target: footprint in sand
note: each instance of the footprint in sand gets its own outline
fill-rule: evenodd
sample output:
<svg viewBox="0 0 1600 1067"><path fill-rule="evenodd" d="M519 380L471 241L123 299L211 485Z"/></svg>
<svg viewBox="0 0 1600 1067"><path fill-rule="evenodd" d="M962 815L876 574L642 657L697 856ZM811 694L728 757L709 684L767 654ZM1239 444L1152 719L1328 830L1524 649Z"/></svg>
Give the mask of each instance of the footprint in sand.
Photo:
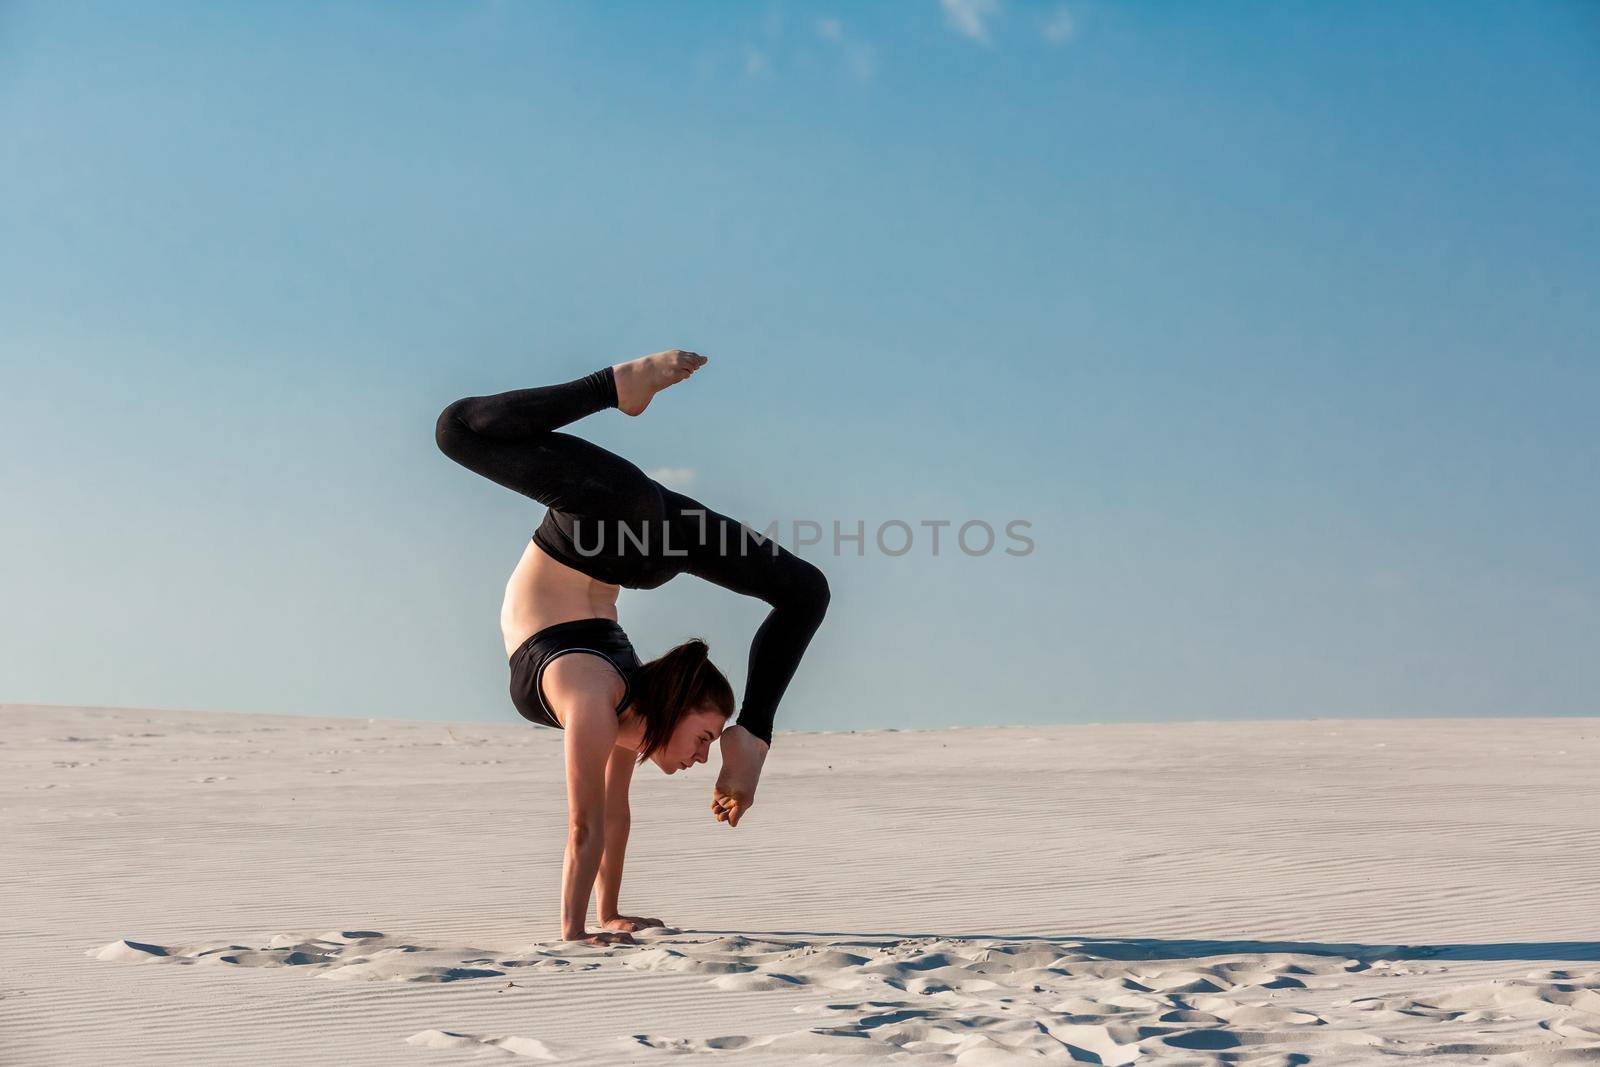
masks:
<svg viewBox="0 0 1600 1067"><path fill-rule="evenodd" d="M1408 956L1391 945L1360 956L1286 951L1160 957L1158 948L1068 940L698 936L678 930L649 931L639 947L580 947L558 942L506 953L468 947L420 945L374 931L352 930L311 935L281 934L260 945L225 942L178 946L123 939L88 953L104 961L293 969L336 980L429 983L490 979L591 970L699 975L716 988L779 997L786 991L826 991L833 999L798 1008L818 1016L808 1025L778 1035L633 1035L630 1057L643 1049L709 1054L823 1055L837 1059L905 1054L920 1063L971 1067L1014 1062L1133 1063L1146 1057L1196 1063L1297 1064L1312 1057L1332 1063L1394 1045L1368 1028L1384 1021L1415 1027L1437 1019L1495 1027L1474 1043L1403 1042L1405 1052L1517 1057L1518 1064L1553 1064L1600 1056L1600 971L1548 971L1425 997L1356 997L1340 1001L1345 1010L1332 1018L1292 1000L1297 993L1394 978L1394 969L1373 964ZM440 1029L406 1039L417 1046L454 1049L484 1046L531 1058L555 1058L550 1048L535 1038L473 1035ZM1566 1060L1547 1058L1557 1041Z"/></svg>
<svg viewBox="0 0 1600 1067"><path fill-rule="evenodd" d="M413 1035L405 1039L407 1044L436 1049L463 1049L486 1046L494 1047L519 1056L552 1061L561 1058L539 1039L513 1036L490 1037L431 1029Z"/></svg>

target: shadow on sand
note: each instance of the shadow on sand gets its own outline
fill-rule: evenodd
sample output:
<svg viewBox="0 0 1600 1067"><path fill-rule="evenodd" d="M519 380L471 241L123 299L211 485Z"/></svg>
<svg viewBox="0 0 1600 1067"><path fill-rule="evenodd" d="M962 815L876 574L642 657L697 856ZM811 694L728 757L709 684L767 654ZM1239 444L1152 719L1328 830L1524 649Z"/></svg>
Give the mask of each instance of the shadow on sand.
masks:
<svg viewBox="0 0 1600 1067"><path fill-rule="evenodd" d="M1493 943L1381 944L1233 939L1080 938L1069 935L1023 935L972 933L823 931L772 930L761 931L695 929L693 933L753 937L789 937L826 939L839 945L879 945L885 942L918 939L990 940L1021 944L1049 944L1114 960L1168 960L1236 954L1293 953L1346 957L1366 961L1380 959L1434 959L1468 961L1600 961L1600 941L1558 941Z"/></svg>

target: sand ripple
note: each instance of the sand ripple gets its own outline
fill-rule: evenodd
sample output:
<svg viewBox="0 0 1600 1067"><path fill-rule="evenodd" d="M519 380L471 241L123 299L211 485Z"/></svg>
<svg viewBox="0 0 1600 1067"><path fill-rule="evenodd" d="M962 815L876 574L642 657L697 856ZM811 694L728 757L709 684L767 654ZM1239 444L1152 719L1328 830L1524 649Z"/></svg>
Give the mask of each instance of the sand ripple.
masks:
<svg viewBox="0 0 1600 1067"><path fill-rule="evenodd" d="M1225 952L1158 957L1158 949L1103 942L977 938L715 937L654 930L640 947L605 949L550 942L511 952L411 943L373 930L273 936L263 944L158 945L124 939L88 953L101 960L126 963L293 969L340 981L431 983L483 980L534 982L541 971L608 970L701 975L718 988L770 995L809 989L825 993L825 1002L798 1006L814 1018L786 1033L701 1035L637 1034L627 1039L633 1055L657 1053L808 1055L848 1058L891 1055L903 1062L976 1066L1047 1061L1128 1064L1150 1059L1189 1063L1344 1063L1361 1052L1371 1056L1455 1054L1528 1065L1600 1062L1600 970L1547 971L1415 997L1361 995L1364 975L1403 976L1433 953L1425 948L1382 946L1382 959L1295 951ZM405 1038L412 1045L442 1049L493 1048L518 1056L554 1060L563 1056L535 1036L476 1035L434 1028ZM1320 1009L1286 999L1320 992Z"/></svg>

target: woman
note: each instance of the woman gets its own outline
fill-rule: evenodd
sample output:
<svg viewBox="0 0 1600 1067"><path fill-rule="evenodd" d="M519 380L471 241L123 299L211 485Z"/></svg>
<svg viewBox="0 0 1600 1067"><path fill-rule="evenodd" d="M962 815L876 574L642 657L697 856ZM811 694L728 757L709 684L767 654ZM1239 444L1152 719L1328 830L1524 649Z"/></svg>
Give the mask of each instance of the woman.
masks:
<svg viewBox="0 0 1600 1067"><path fill-rule="evenodd" d="M687 378L708 361L696 353L672 349L605 368L568 383L455 401L438 418L435 440L446 455L474 472L542 503L549 509L510 577L501 610L501 626L510 665L512 702L528 720L564 730L570 825L561 892L563 937L609 944L659 920L623 915L616 910L628 830L627 794L633 767L650 759L668 775L706 761L711 742L720 739L722 765L710 807L717 820L735 827L751 805L771 737L775 709L826 610L830 593L822 572L747 527L653 481L631 462L557 428L612 406L636 418L659 391ZM681 572L695 575L772 606L752 640L743 708L732 726L733 698L726 677L707 659L704 641L688 642L643 665L617 621L616 601L621 588L655 589ZM589 895L598 874L600 933L585 930Z"/></svg>

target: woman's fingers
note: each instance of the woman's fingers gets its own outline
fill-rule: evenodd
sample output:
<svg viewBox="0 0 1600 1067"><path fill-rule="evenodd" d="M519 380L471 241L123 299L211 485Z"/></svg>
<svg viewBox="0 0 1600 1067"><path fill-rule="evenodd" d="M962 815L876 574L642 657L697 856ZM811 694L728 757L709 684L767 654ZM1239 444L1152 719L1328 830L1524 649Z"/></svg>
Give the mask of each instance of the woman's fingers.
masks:
<svg viewBox="0 0 1600 1067"><path fill-rule="evenodd" d="M619 944L633 945L637 942L626 932L604 930L583 937L580 942L600 947Z"/></svg>

